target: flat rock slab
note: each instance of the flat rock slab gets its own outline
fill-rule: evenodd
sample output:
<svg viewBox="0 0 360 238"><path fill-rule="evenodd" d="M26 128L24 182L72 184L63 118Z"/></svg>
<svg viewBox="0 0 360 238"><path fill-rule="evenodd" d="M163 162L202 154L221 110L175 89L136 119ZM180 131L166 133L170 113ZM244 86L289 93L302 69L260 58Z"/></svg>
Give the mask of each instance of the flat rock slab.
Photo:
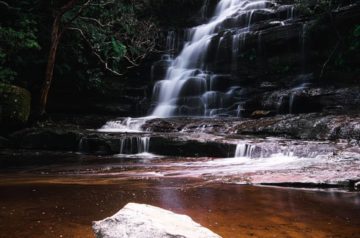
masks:
<svg viewBox="0 0 360 238"><path fill-rule="evenodd" d="M175 238L173 237L182 238L222 238L208 229L195 222L189 217L185 215L181 215L156 207L144 204L129 203L117 213L111 217L93 223L93 229L97 238Z"/></svg>

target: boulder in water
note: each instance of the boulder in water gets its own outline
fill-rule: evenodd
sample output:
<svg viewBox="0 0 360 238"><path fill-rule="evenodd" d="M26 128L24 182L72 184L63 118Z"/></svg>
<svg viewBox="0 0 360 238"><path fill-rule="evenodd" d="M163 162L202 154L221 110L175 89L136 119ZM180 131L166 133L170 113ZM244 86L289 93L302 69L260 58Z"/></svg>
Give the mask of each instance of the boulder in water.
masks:
<svg viewBox="0 0 360 238"><path fill-rule="evenodd" d="M93 229L97 238L170 238L174 237L191 238L219 238L221 237L208 229L203 227L199 224L194 222L190 217L183 215L179 215L169 211L153 206L142 204L130 203L114 215L101 221L94 222Z"/></svg>

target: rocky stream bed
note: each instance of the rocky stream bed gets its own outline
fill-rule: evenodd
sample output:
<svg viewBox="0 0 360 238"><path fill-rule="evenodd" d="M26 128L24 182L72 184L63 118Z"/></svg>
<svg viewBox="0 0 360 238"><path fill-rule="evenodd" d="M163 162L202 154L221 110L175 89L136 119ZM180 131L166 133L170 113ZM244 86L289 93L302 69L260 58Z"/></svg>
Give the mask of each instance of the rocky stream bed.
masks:
<svg viewBox="0 0 360 238"><path fill-rule="evenodd" d="M80 175L85 174L89 171L93 174L142 178L143 177L194 177L214 181L241 184L274 184L301 187L343 187L350 190L356 190L360 179L360 151L359 147L360 127L360 118L356 116L312 114L288 115L256 119L212 118L132 119L122 118L109 122L99 130L83 128L63 121L56 125L54 123L17 132L2 140L5 148L1 152L1 168L8 168L39 164L68 164L70 174L72 165L82 161L83 165L76 173ZM124 123L131 127L132 123L140 125L141 131L130 130L129 132L123 130ZM61 165L57 173L67 173L67 166Z"/></svg>
<svg viewBox="0 0 360 238"><path fill-rule="evenodd" d="M360 205L358 192L360 176L359 116L304 114L300 115L287 115L254 119L216 118L203 118L139 119L119 118L99 127L94 126L103 124L102 120L72 119L53 121L17 132L1 140L0 163L1 192L0 203L0 230L6 230L12 233L12 237L93 237L91 222L110 216L129 202L145 203L190 216L197 222L224 237L273 237L274 233L281 237L355 237L359 233ZM131 126L131 132L125 132L123 128ZM141 131L133 130L140 125ZM1 233L0 237L9 237Z"/></svg>
<svg viewBox="0 0 360 238"><path fill-rule="evenodd" d="M357 238L360 232L360 91L357 70L331 69L329 53L336 43L339 33L344 38L358 26L360 7L358 1L347 1L326 13L318 13L317 1L305 1L303 6L292 0L261 1L207 0L198 2L198 9L189 10L190 2L182 1L170 8L175 12L182 9L176 16L181 24L163 22L163 55L157 54L139 67L129 80L123 82L115 78L106 83L109 89L106 95L80 95L66 79L50 92L48 111L51 115L47 120L14 132L4 124L0 140L0 237L80 238L95 237L91 227L92 221L101 220L112 215L128 203L144 203L184 214L223 237L317 237ZM307 16L303 8L315 12ZM150 115L137 118L116 117ZM161 1L169 7L171 1Z"/></svg>

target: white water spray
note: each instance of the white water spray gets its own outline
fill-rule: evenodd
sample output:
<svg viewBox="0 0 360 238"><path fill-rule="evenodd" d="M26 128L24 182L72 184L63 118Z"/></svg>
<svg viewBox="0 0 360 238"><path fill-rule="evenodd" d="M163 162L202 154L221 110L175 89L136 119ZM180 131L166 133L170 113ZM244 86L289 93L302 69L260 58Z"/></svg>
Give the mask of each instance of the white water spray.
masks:
<svg viewBox="0 0 360 238"><path fill-rule="evenodd" d="M225 112L233 116L239 115L238 110L238 103L231 100L233 95L223 94L219 88L211 88L210 78L212 77L212 73L207 70L207 59L216 44L215 49L216 60L222 60L221 49L223 45L228 44L228 39L223 36L218 37L218 33L225 29L231 31L230 44L232 45L233 59L233 69L236 69L236 55L239 51L239 46L245 39L255 18L254 18L256 11L272 11L272 7L275 5L272 1L222 0L217 5L213 18L207 23L193 28L189 30L190 39L185 44L181 52L172 62L166 73L165 79L157 82L153 91L155 107L152 113L153 117L168 117L181 115L204 116L215 116ZM235 23L233 32L226 23L230 21L236 22ZM245 24L241 24L241 19L245 19ZM213 106L208 105L210 100Z"/></svg>

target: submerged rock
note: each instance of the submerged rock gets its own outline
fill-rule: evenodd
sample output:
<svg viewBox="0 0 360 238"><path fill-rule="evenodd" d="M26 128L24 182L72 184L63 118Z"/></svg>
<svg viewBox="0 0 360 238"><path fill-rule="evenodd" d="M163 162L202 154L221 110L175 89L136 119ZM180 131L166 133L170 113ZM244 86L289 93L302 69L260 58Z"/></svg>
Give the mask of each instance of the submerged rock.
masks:
<svg viewBox="0 0 360 238"><path fill-rule="evenodd" d="M208 229L203 227L199 224L194 222L191 218L185 215L179 215L169 211L153 206L142 204L130 203L114 215L101 221L94 222L93 229L97 238L172 238L176 237L187 238L219 238L221 237Z"/></svg>

